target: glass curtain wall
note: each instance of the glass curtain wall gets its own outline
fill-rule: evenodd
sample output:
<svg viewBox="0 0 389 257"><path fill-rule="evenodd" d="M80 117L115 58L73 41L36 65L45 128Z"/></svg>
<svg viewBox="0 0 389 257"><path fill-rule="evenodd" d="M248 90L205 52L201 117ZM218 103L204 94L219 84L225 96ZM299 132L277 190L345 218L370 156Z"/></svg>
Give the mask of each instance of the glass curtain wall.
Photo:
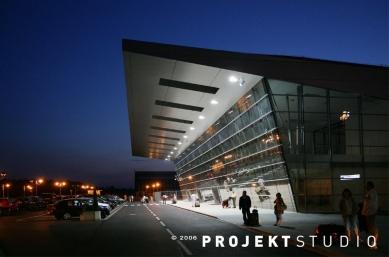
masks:
<svg viewBox="0 0 389 257"><path fill-rule="evenodd" d="M343 189L349 188L357 201L362 200L364 195L364 184L368 181L372 181L379 196L379 207L388 211L388 126L389 122L388 115L389 105L387 100L382 100L354 94L290 83L272 79L268 79L264 81L267 85L278 131L291 184L295 197L296 206L299 212L313 212L338 211L338 205Z"/></svg>
<svg viewBox="0 0 389 257"><path fill-rule="evenodd" d="M214 201L217 205L230 197L233 190L239 197L245 189L251 197L254 207L272 209L276 193L280 192L284 200L288 206L288 210L295 211L295 207L293 195L291 190L279 135L268 91L267 83L262 80L251 89L175 160L175 165L177 172L177 176L183 196L189 197L194 192L201 201Z"/></svg>

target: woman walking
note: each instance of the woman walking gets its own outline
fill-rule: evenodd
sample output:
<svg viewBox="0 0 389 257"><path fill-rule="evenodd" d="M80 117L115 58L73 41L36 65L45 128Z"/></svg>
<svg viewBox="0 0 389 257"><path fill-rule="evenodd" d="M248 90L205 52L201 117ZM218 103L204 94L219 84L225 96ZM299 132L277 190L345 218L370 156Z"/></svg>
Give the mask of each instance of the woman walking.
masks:
<svg viewBox="0 0 389 257"><path fill-rule="evenodd" d="M351 241L351 236L350 229L352 228L354 231L354 233L357 238L361 243L362 241L363 240L359 239L359 235L358 228L356 223L357 205L354 199L350 190L346 188L346 189L343 190L341 199L339 202L339 209L343 219L346 229L346 233L349 241Z"/></svg>
<svg viewBox="0 0 389 257"><path fill-rule="evenodd" d="M280 193L277 193L276 196L276 198L274 202L275 203L274 208L274 213L276 216L276 223L272 226L277 226L279 222L280 227L281 225L282 227L283 219L282 215L284 212L284 202L282 198Z"/></svg>

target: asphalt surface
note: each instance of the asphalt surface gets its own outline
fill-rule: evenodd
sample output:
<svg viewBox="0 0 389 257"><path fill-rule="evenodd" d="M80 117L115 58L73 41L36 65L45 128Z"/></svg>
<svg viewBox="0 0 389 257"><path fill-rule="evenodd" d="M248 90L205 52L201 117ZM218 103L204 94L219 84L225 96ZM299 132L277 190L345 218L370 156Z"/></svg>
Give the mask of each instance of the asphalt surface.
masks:
<svg viewBox="0 0 389 257"><path fill-rule="evenodd" d="M83 222L76 218L68 220L56 220L52 215L48 215L41 211L36 211L0 216L0 248L4 256L192 256L319 256L320 253L313 252L301 247L290 245L285 246L285 241L269 240L269 235L262 235L255 231L220 220L213 217L169 205L153 204L144 205L137 202L123 204L104 220Z"/></svg>

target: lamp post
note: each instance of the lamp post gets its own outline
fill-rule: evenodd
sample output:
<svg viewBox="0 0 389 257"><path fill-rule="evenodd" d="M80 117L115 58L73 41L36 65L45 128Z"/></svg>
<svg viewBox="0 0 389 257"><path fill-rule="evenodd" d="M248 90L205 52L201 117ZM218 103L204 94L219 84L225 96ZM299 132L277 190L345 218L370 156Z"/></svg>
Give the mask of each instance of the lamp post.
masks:
<svg viewBox="0 0 389 257"><path fill-rule="evenodd" d="M7 198L9 198L9 190L10 184L6 184L5 186L7 187Z"/></svg>
<svg viewBox="0 0 389 257"><path fill-rule="evenodd" d="M79 185L72 185L73 188L74 186L74 196L78 195L77 194L77 187L79 187Z"/></svg>
<svg viewBox="0 0 389 257"><path fill-rule="evenodd" d="M27 186L28 190L30 191L30 195L32 195L32 186L28 185Z"/></svg>
<svg viewBox="0 0 389 257"><path fill-rule="evenodd" d="M2 172L0 175L1 175L1 179L0 180L3 180L5 177L6 175L7 174ZM4 199L4 184L2 184L2 189L3 197Z"/></svg>
<svg viewBox="0 0 389 257"><path fill-rule="evenodd" d="M36 188L35 192L36 190L36 196L38 196L37 191L37 186L43 183L43 179L38 179L34 180L30 180L31 183L35 183L35 190Z"/></svg>
<svg viewBox="0 0 389 257"><path fill-rule="evenodd" d="M60 188L60 196L62 199L61 188L66 185L66 183L64 182L57 182L54 184Z"/></svg>

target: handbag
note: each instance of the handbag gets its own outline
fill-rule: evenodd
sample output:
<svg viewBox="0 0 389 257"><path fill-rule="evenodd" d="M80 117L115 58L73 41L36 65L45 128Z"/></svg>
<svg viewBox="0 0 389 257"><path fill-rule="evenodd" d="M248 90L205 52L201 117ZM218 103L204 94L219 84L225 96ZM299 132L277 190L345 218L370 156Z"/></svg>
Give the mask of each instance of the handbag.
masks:
<svg viewBox="0 0 389 257"><path fill-rule="evenodd" d="M277 205L277 211L283 211L287 209L287 205L285 204L280 204L282 205Z"/></svg>

